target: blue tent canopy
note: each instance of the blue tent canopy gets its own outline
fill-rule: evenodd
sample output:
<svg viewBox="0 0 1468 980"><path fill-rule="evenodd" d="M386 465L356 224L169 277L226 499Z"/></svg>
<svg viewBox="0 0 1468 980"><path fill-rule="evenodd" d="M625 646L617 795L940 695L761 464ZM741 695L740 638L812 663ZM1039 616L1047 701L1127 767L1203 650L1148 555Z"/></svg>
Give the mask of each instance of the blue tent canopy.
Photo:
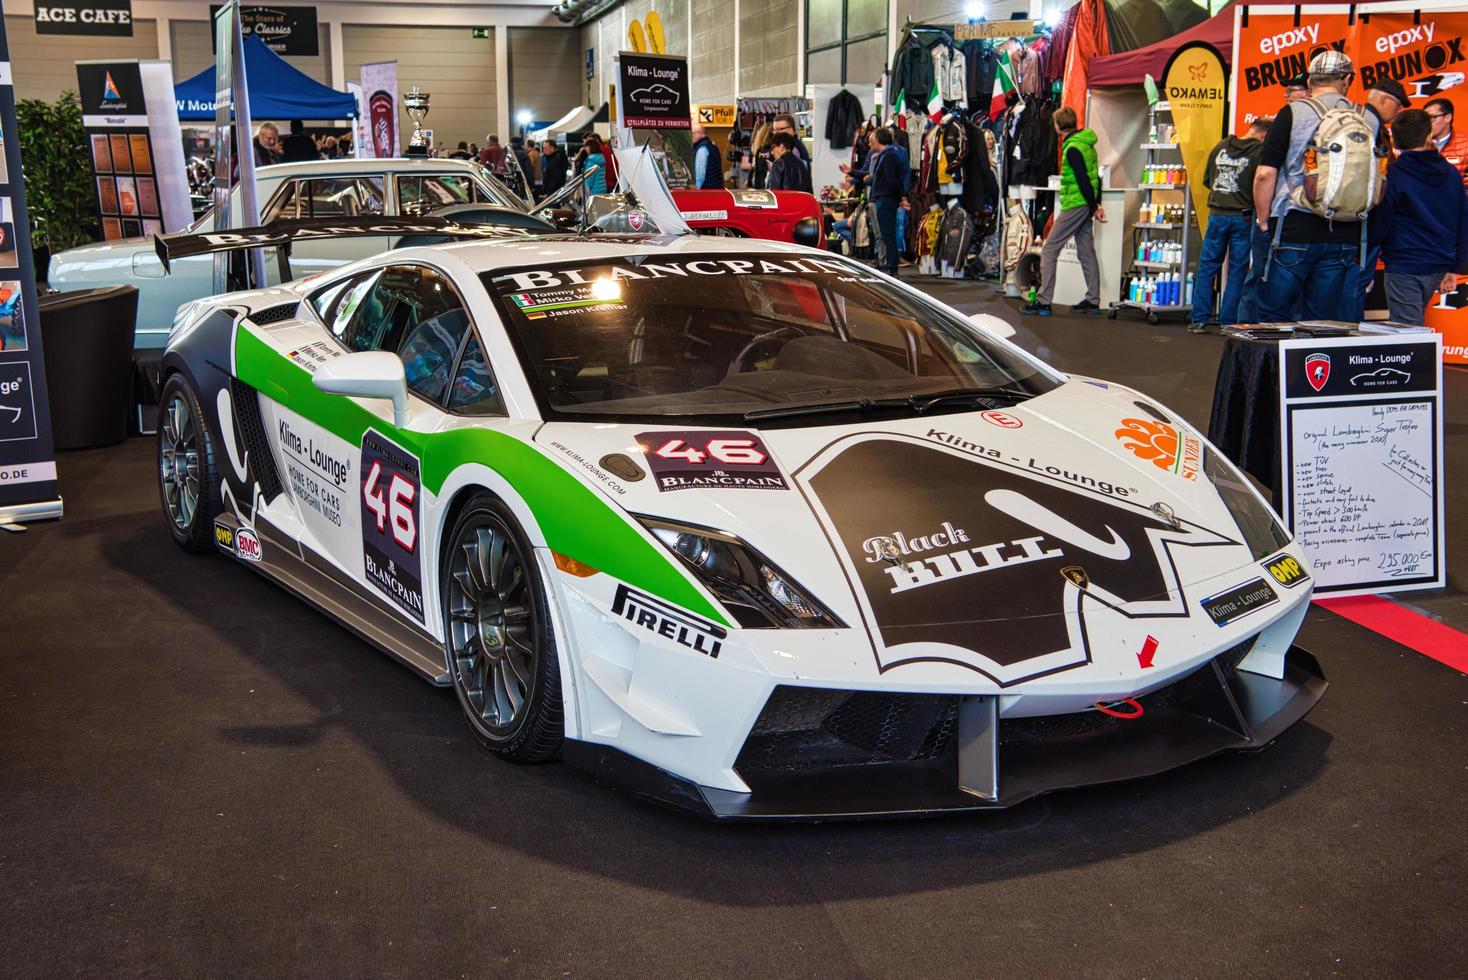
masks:
<svg viewBox="0 0 1468 980"><path fill-rule="evenodd" d="M250 112L253 120L328 120L354 118L358 115L356 99L350 94L339 92L310 78L270 50L264 42L252 35L243 38ZM213 121L215 117L215 66L210 66L196 75L177 84L175 94L180 122Z"/></svg>

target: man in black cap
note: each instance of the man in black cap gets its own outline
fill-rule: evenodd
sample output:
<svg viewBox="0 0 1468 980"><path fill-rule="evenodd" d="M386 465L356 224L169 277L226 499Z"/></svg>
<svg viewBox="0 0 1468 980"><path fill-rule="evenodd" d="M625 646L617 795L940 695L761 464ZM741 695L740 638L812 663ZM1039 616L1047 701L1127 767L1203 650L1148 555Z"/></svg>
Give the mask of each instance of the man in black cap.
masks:
<svg viewBox="0 0 1468 980"><path fill-rule="evenodd" d="M1308 73L1303 72L1285 81L1285 90L1287 102L1293 102L1308 98L1310 93Z"/></svg>
<svg viewBox="0 0 1468 980"><path fill-rule="evenodd" d="M1377 118L1379 124L1377 144L1378 152L1390 153L1393 149L1389 127L1401 110L1411 107L1410 100L1404 88L1399 81L1391 78L1381 78L1376 81L1368 92L1366 99L1366 110Z"/></svg>

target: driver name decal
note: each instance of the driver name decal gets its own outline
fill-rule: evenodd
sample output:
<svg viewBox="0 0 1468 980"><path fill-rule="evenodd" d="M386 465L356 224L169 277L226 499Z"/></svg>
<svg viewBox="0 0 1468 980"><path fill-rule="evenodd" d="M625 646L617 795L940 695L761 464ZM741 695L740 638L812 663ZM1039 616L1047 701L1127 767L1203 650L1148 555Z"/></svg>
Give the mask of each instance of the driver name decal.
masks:
<svg viewBox="0 0 1468 980"><path fill-rule="evenodd" d="M660 431L640 433L636 437L660 492L696 489L785 490L788 486L777 464L760 439L751 432L696 430L692 431Z"/></svg>
<svg viewBox="0 0 1468 980"><path fill-rule="evenodd" d="M359 499L361 510L364 568L368 582L412 618L421 623L425 621L422 589L421 551L419 537L422 509L419 459L373 430L368 430L363 437Z"/></svg>

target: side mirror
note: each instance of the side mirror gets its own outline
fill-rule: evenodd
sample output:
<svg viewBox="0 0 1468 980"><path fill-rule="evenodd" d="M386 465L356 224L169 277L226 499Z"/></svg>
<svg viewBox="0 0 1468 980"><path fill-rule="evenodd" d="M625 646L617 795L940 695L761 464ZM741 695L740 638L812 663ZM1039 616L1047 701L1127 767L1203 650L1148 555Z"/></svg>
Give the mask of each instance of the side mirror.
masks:
<svg viewBox="0 0 1468 980"><path fill-rule="evenodd" d="M404 427L410 419L408 392L403 363L396 355L380 351L348 353L329 361L319 367L313 377L313 383L317 389L332 394L388 399L392 401L394 426Z"/></svg>
<svg viewBox="0 0 1468 980"><path fill-rule="evenodd" d="M1004 339L1012 338L1016 332L1014 326L994 315L982 313L976 313L969 316L970 321L988 333Z"/></svg>
<svg viewBox="0 0 1468 980"><path fill-rule="evenodd" d="M557 208L550 212L549 217L552 223L559 229L573 229L578 226L579 220L575 212L569 208Z"/></svg>

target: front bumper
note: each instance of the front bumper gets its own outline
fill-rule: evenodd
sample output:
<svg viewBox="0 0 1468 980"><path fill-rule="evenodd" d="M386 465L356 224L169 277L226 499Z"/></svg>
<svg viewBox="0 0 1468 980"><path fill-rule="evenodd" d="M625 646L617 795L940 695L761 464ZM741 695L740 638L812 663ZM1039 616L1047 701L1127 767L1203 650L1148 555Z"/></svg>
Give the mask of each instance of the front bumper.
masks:
<svg viewBox="0 0 1468 980"><path fill-rule="evenodd" d="M1150 776L1228 750L1259 750L1305 716L1322 697L1328 685L1314 656L1291 645L1281 680L1237 669L1240 655L1227 652L1173 683L1136 699L1142 710L1136 718L1122 719L1093 710L1077 714L1004 719L992 698L933 695L878 694L776 687L734 765L752 790L746 793L701 786L606 745L567 740L564 761L635 795L702 816L722 820L861 819L1003 809L1050 791Z"/></svg>

